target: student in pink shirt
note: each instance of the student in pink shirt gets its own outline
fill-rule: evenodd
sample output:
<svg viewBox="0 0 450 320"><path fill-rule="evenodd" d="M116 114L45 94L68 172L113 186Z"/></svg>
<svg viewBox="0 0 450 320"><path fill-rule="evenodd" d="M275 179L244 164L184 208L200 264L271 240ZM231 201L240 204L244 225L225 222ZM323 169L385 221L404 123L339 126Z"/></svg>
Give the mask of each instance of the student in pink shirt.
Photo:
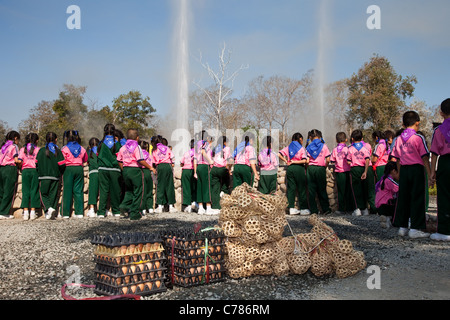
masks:
<svg viewBox="0 0 450 320"><path fill-rule="evenodd" d="M254 134L250 132L245 134L243 142L242 140L234 151L233 156L234 160L233 177L233 189L241 185L245 182L252 188L255 180L259 180L259 175L256 169L257 160L257 156L253 144L255 138Z"/></svg>
<svg viewBox="0 0 450 320"><path fill-rule="evenodd" d="M182 200L183 211L189 213L196 208L196 186L197 182L194 176L194 145L195 141L193 138L190 142L190 149L187 151L185 153L180 161L180 164L182 168L181 182L183 195Z"/></svg>
<svg viewBox="0 0 450 320"><path fill-rule="evenodd" d="M195 149L194 162L194 176L197 180L197 200L199 207L197 213L201 215L206 214L210 215L216 213L212 211L211 202L212 202L211 195L211 167L213 163L211 145L212 141L212 137L209 137L204 140L203 139L197 142ZM206 209L204 206L205 203Z"/></svg>
<svg viewBox="0 0 450 320"><path fill-rule="evenodd" d="M342 214L353 210L352 202L350 179L351 179L350 172L350 166L347 161L348 152L347 142L348 140L346 134L343 132L338 132L336 135L336 140L337 146L333 150L330 159L330 163L334 165L334 171L338 194L338 209L335 213Z"/></svg>
<svg viewBox="0 0 450 320"><path fill-rule="evenodd" d="M309 199L309 208L312 213L317 213L319 212L316 201L316 195L317 195L323 214L331 213L328 196L326 190L327 185L326 172L329 162L331 154L327 146L322 139L322 134L318 129L314 129L308 133L311 141L306 147L309 163L307 169L307 176Z"/></svg>
<svg viewBox="0 0 450 320"><path fill-rule="evenodd" d="M140 220L142 217L142 212L145 198L144 191L144 176L143 167L151 170L152 167L146 160L142 149L139 145L139 134L137 129L127 129L127 141L120 149L117 155L117 160L123 173L123 179L125 187L125 195L120 206L121 212L128 212L128 216L130 220Z"/></svg>
<svg viewBox="0 0 450 320"><path fill-rule="evenodd" d="M301 133L297 132L292 137L292 141L289 146L279 151L279 158L288 165L286 172L286 185L287 189L286 194L288 202L289 215L295 215L299 214L304 215L308 215L311 213L308 206L306 176L306 165L308 161L306 149L302 146L303 140ZM295 201L297 193L298 194L299 210L295 206Z"/></svg>
<svg viewBox="0 0 450 320"><path fill-rule="evenodd" d="M374 172L375 172L375 179L377 183L384 174L384 166L387 164L389 156L389 148L385 137L383 132L379 131L372 132L372 138L376 145L372 154L372 158L371 160Z"/></svg>
<svg viewBox="0 0 450 320"><path fill-rule="evenodd" d="M441 103L440 115L444 118L443 123L434 130L431 146L431 152L432 156L431 163L431 183L436 182L437 192L438 222L436 233L431 234L430 238L433 240L444 241L450 241L450 99L447 99Z"/></svg>
<svg viewBox="0 0 450 320"><path fill-rule="evenodd" d="M393 222L394 226L399 228L398 234L401 236L409 235L410 238L425 238L431 235L423 231L426 227L426 175L431 178L431 172L429 160L429 152L425 140L422 135L416 134L420 126L420 117L416 111L408 111L403 116L403 125L405 129L399 138L397 138L391 155L396 158L400 173L399 184L399 194ZM408 225L410 219L410 228L408 231Z"/></svg>
<svg viewBox="0 0 450 320"><path fill-rule="evenodd" d="M36 133L29 133L25 138L25 146L19 150L19 160L21 161L22 179L22 200L21 207L23 210L22 218L25 220L31 219L32 220L36 219L36 209L40 209L41 205L39 194L39 179L36 167L36 157L40 148L37 146L39 138Z"/></svg>
<svg viewBox="0 0 450 320"><path fill-rule="evenodd" d="M173 177L173 170L172 166L174 157L172 152L168 146L163 143L163 137L158 136L152 141L153 147L152 152L153 160L153 164L156 168L157 173L156 194L156 213L162 213L164 209L164 206L169 205L169 212L174 213L178 211L174 208L175 201L175 191Z"/></svg>
<svg viewBox="0 0 450 320"><path fill-rule="evenodd" d="M258 156L258 161L260 169L260 179L258 185L258 189L261 193L266 194L271 194L275 192L277 188L277 178L278 168L279 164L277 155L272 151L272 136L267 136L263 141L263 147L261 151Z"/></svg>
<svg viewBox="0 0 450 320"><path fill-rule="evenodd" d="M388 162L385 166L385 170L383 175L377 183L375 189L376 193L376 197L375 201L378 212L378 214L386 221L382 221L382 224L389 228L392 226L392 219L394 215L397 199L399 188L398 179L399 181L399 174L396 162Z"/></svg>
<svg viewBox="0 0 450 320"><path fill-rule="evenodd" d="M211 206L213 214L219 214L221 208L220 204L220 200L221 194L225 193L229 194L230 175L229 171L230 167L229 161L232 159L231 155L231 151L227 144L227 138L223 135L219 140L216 146L213 151L212 158L213 156L213 165L211 169Z"/></svg>
<svg viewBox="0 0 450 320"><path fill-rule="evenodd" d="M363 134L361 130L354 130L351 135L351 139L352 143L348 150L347 160L350 166L351 180L352 202L354 210L352 214L355 216L360 216L361 214L368 215L367 205L368 199L367 189L364 188L364 181L367 177L370 161L370 150L366 148L364 143L362 142Z"/></svg>
<svg viewBox="0 0 450 320"><path fill-rule="evenodd" d="M67 141L67 144L60 149L64 157L64 162L65 168L63 176L63 188L62 211L62 216L66 219L70 217L70 212L72 208L72 204L74 204L74 209L75 217L80 218L84 218L84 198L83 194L84 186L84 173L83 169L84 165L88 160L88 156L86 150L79 144L80 138L77 130L71 130L64 132L63 141Z"/></svg>
<svg viewBox="0 0 450 320"><path fill-rule="evenodd" d="M18 144L20 140L20 134L15 131L10 131L6 136L5 141L1 147L0 152L0 219L12 219L14 216L10 214L14 201L17 187L18 177L18 170L17 166L21 164L18 158L19 152Z"/></svg>

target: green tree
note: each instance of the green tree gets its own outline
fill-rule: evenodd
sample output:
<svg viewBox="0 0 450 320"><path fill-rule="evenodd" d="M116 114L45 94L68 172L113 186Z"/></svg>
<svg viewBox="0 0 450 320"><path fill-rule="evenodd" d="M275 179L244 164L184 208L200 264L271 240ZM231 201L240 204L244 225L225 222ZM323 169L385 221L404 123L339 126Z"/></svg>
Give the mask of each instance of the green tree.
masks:
<svg viewBox="0 0 450 320"><path fill-rule="evenodd" d="M368 132L375 130L385 130L391 128L397 128L401 127L401 117L406 108L406 99L412 97L415 89L414 84L418 83L415 76L409 76L405 77L398 75L387 58L375 55L359 69L358 73L354 74L347 82L349 91L348 100L349 107L346 114L347 123L354 123L362 129Z"/></svg>
<svg viewBox="0 0 450 320"><path fill-rule="evenodd" d="M113 104L111 108L102 110L105 114L110 113L110 118L113 124L122 129L125 133L128 129L133 128L138 129L141 137L151 137L154 133L154 129L149 127L152 119L156 111L151 104L149 97L142 97L142 94L138 91L130 91L129 93L121 95L113 100Z"/></svg>

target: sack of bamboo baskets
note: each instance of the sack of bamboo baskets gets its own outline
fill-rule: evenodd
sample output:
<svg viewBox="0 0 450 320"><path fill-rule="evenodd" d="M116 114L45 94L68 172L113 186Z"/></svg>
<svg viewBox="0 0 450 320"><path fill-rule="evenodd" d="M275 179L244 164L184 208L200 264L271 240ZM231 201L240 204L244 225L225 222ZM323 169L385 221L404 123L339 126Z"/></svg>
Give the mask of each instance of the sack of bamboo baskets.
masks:
<svg viewBox="0 0 450 320"><path fill-rule="evenodd" d="M332 229L316 215L311 215L308 219L308 223L312 226L310 232L284 237L283 234L288 223L285 214L287 203L286 195L265 195L245 184L236 187L230 195L224 195L221 200L221 213L219 217L219 224L227 238L226 245L226 266L228 275L234 279L258 275L274 275L303 274L309 271L318 277L335 274L339 278L350 277L366 267L366 263L363 252L355 250L351 242L347 240L341 240Z"/></svg>

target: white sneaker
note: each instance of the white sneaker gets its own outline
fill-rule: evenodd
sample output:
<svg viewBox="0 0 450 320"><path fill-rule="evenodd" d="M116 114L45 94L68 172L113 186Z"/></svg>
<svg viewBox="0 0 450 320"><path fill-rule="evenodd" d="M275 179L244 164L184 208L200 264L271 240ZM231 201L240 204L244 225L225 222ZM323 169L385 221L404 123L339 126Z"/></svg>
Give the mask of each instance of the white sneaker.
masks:
<svg viewBox="0 0 450 320"><path fill-rule="evenodd" d="M361 214L364 216L368 216L369 214L369 213L368 209L365 209L361 211Z"/></svg>
<svg viewBox="0 0 450 320"><path fill-rule="evenodd" d="M197 212L197 214L202 215L203 215L207 212L206 211L203 207L202 205L201 208L200 206Z"/></svg>
<svg viewBox="0 0 450 320"><path fill-rule="evenodd" d="M415 229L410 229L408 235L409 237L414 239L421 238L426 238L430 237L430 233L425 232Z"/></svg>
<svg viewBox="0 0 450 320"><path fill-rule="evenodd" d="M14 216L12 215L0 215L0 220L5 220L14 218Z"/></svg>
<svg viewBox="0 0 450 320"><path fill-rule="evenodd" d="M220 193L220 198L222 198L225 193L222 191Z"/></svg>
<svg viewBox="0 0 450 320"><path fill-rule="evenodd" d="M289 214L292 215L297 215L301 212L297 209L295 208L290 208L289 210Z"/></svg>
<svg viewBox="0 0 450 320"><path fill-rule="evenodd" d="M334 212L334 214L341 215L345 214L345 212L337 210L337 211Z"/></svg>
<svg viewBox="0 0 450 320"><path fill-rule="evenodd" d="M173 205L169 205L169 213L174 213L178 212L176 208L175 209Z"/></svg>
<svg viewBox="0 0 450 320"><path fill-rule="evenodd" d="M47 212L46 215L46 219L48 220L53 218L53 214L55 211L56 210L50 207Z"/></svg>
<svg viewBox="0 0 450 320"><path fill-rule="evenodd" d="M311 213L309 209L302 209L304 210L300 210L300 215L307 216L305 215L310 215Z"/></svg>
<svg viewBox="0 0 450 320"><path fill-rule="evenodd" d="M192 202L191 205L192 210L197 209L198 209L199 206L198 205L196 202Z"/></svg>
<svg viewBox="0 0 450 320"><path fill-rule="evenodd" d="M149 209L148 212L149 214L153 214L154 213L154 209Z"/></svg>
<svg viewBox="0 0 450 320"><path fill-rule="evenodd" d="M79 219L84 218L84 215L80 214L82 215L75 215L75 217Z"/></svg>
<svg viewBox="0 0 450 320"><path fill-rule="evenodd" d="M184 212L189 213L193 212L192 211L192 209L190 205L188 206L186 206L184 210Z"/></svg>
<svg viewBox="0 0 450 320"><path fill-rule="evenodd" d="M94 210L95 209L89 209L86 215L87 217L92 218L97 217L97 215Z"/></svg>
<svg viewBox="0 0 450 320"><path fill-rule="evenodd" d="M163 211L163 206L159 205L155 210L155 213L162 213Z"/></svg>
<svg viewBox="0 0 450 320"><path fill-rule="evenodd" d="M105 215L98 215L97 213L96 217L101 219L105 218ZM116 215L120 217L120 213L119 215Z"/></svg>
<svg viewBox="0 0 450 320"><path fill-rule="evenodd" d="M386 228L389 229L393 227L391 219L391 217L387 216L386 219Z"/></svg>
<svg viewBox="0 0 450 320"><path fill-rule="evenodd" d="M360 209L358 208L352 212L352 216L361 216L361 214L362 214Z"/></svg>
<svg viewBox="0 0 450 320"><path fill-rule="evenodd" d="M406 236L408 234L409 230L410 229L406 228L400 227L398 231L398 235L401 236Z"/></svg>
<svg viewBox="0 0 450 320"><path fill-rule="evenodd" d="M436 233L431 234L430 239L438 241L450 241L450 235L446 235L442 234L436 232Z"/></svg>
<svg viewBox="0 0 450 320"><path fill-rule="evenodd" d="M146 210L144 210L146 209L142 210L142 216L145 216L146 214Z"/></svg>
<svg viewBox="0 0 450 320"><path fill-rule="evenodd" d="M207 207L207 209L205 213L207 215L216 215L218 214L216 209L212 209L211 207Z"/></svg>
<svg viewBox="0 0 450 320"><path fill-rule="evenodd" d="M111 216L117 216L117 215L113 215L112 211L108 210L107 209L106 216L110 217ZM121 215L119 214L118 214L119 217Z"/></svg>
<svg viewBox="0 0 450 320"><path fill-rule="evenodd" d="M29 218L29 212L27 211L23 211L23 216L22 214L23 220L28 220Z"/></svg>
<svg viewBox="0 0 450 320"><path fill-rule="evenodd" d="M30 216L30 220L35 220L37 217L35 211L31 211Z"/></svg>

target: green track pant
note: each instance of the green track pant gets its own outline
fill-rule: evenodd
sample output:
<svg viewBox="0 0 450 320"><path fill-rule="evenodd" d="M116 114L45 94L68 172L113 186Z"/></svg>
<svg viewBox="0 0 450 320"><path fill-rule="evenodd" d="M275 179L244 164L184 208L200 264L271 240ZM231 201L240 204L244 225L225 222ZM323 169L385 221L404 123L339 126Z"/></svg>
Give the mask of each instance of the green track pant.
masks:
<svg viewBox="0 0 450 320"><path fill-rule="evenodd" d="M270 174L272 175L263 174L263 172L261 172L258 187L258 189L261 193L266 194L270 194L276 191L277 185L277 174Z"/></svg>
<svg viewBox="0 0 450 320"><path fill-rule="evenodd" d="M350 172L336 172L335 175L338 194L338 211L344 212L353 211L352 199L351 188L351 180L350 182L351 177Z"/></svg>
<svg viewBox="0 0 450 320"><path fill-rule="evenodd" d="M352 203L352 210L358 209L363 210L367 208L367 194L364 193L363 180L361 180L361 177L364 172L365 167L360 166L356 166L351 168L351 177L350 182L351 180Z"/></svg>
<svg viewBox="0 0 450 320"><path fill-rule="evenodd" d="M147 210L152 209L154 208L153 193L153 184L152 173L150 169L145 168L143 169L144 177L144 188L143 192L144 192L143 210Z"/></svg>
<svg viewBox="0 0 450 320"><path fill-rule="evenodd" d="M367 196L367 201L370 208L370 211L373 215L377 212L375 204L375 183L376 185L375 178L375 173L372 167L370 165L367 172L367 178L363 181L362 186L363 184L363 191Z"/></svg>
<svg viewBox="0 0 450 320"><path fill-rule="evenodd" d="M61 184L60 179L56 178L52 179L39 179L39 192L40 198L44 212L48 211L49 208L57 209L59 199L58 195L60 190Z"/></svg>
<svg viewBox="0 0 450 320"><path fill-rule="evenodd" d="M296 165L294 164L287 167L286 176L287 197L288 201L288 208L295 208L295 198L298 193L299 206L300 210L308 209L307 190L307 184L306 171L304 165Z"/></svg>
<svg viewBox="0 0 450 320"><path fill-rule="evenodd" d="M426 189L425 184L426 175L424 165L405 165L400 168L399 188L398 199L393 221L394 227L399 227L408 228L408 220L410 219L412 229L426 229L426 223Z"/></svg>
<svg viewBox="0 0 450 320"><path fill-rule="evenodd" d="M183 198L182 200L182 204L188 206L192 204L192 202L196 201L196 186L197 182L195 178L194 177L194 170L192 169L186 169L182 170L181 182L182 188L182 194Z"/></svg>
<svg viewBox="0 0 450 320"><path fill-rule="evenodd" d="M144 189L144 174L142 169L137 167L123 167L123 179L125 186L125 193L124 198L120 206L120 209L128 211L129 213L130 220L137 220L141 219L142 215L141 213L143 208L144 198L143 187Z"/></svg>
<svg viewBox="0 0 450 320"><path fill-rule="evenodd" d="M250 166L245 165L241 164L238 164L234 166L233 175L233 189L241 185L245 182L246 183L251 187L253 186L254 178L252 170Z"/></svg>
<svg viewBox="0 0 450 320"><path fill-rule="evenodd" d="M209 165L203 164L199 164L197 167L197 202L200 203L211 203L211 169Z"/></svg>
<svg viewBox="0 0 450 320"><path fill-rule="evenodd" d="M438 215L438 221L437 232L446 235L450 235L450 155L439 156L438 167L436 174L437 197Z"/></svg>
<svg viewBox="0 0 450 320"><path fill-rule="evenodd" d="M326 189L327 185L326 171L326 167L320 166L309 166L307 170L308 191L309 195L309 205L311 213L318 213L317 203L316 202L316 195L317 195L323 214L330 211L329 201Z"/></svg>
<svg viewBox="0 0 450 320"><path fill-rule="evenodd" d="M108 203L108 199L110 204L112 213L116 215L120 214L120 203L123 198L122 191L122 184L121 186L122 175L121 171L109 170L101 169L100 167L98 176L99 180L99 205L97 214L105 216L106 214Z"/></svg>
<svg viewBox="0 0 450 320"><path fill-rule="evenodd" d="M84 184L84 174L82 166L66 166L63 176L63 190L62 213L63 216L70 216L70 213L73 203L74 207L74 211L75 215L84 215L84 198L83 194Z"/></svg>
<svg viewBox="0 0 450 320"><path fill-rule="evenodd" d="M17 189L18 175L18 171L16 166L2 166L0 169L0 215L6 215L4 216L10 215L10 213L14 203L14 200Z"/></svg>
<svg viewBox="0 0 450 320"><path fill-rule="evenodd" d="M89 180L88 201L88 205L93 205L97 206L99 197L99 173L97 172L91 172L93 173L89 173Z"/></svg>
<svg viewBox="0 0 450 320"><path fill-rule="evenodd" d="M229 182L229 171L224 167L213 167L211 170L211 205L212 209L221 209L220 202L220 193L225 190Z"/></svg>
<svg viewBox="0 0 450 320"><path fill-rule="evenodd" d="M31 168L29 169L24 169L22 172L22 199L21 208L25 209L32 208L41 208L41 202L39 196L39 179L38 174L36 169Z"/></svg>
<svg viewBox="0 0 450 320"><path fill-rule="evenodd" d="M156 205L164 205L168 204L171 205L175 204L175 190L174 186L173 173L171 164L166 163L162 163L157 166L157 176L156 199Z"/></svg>

